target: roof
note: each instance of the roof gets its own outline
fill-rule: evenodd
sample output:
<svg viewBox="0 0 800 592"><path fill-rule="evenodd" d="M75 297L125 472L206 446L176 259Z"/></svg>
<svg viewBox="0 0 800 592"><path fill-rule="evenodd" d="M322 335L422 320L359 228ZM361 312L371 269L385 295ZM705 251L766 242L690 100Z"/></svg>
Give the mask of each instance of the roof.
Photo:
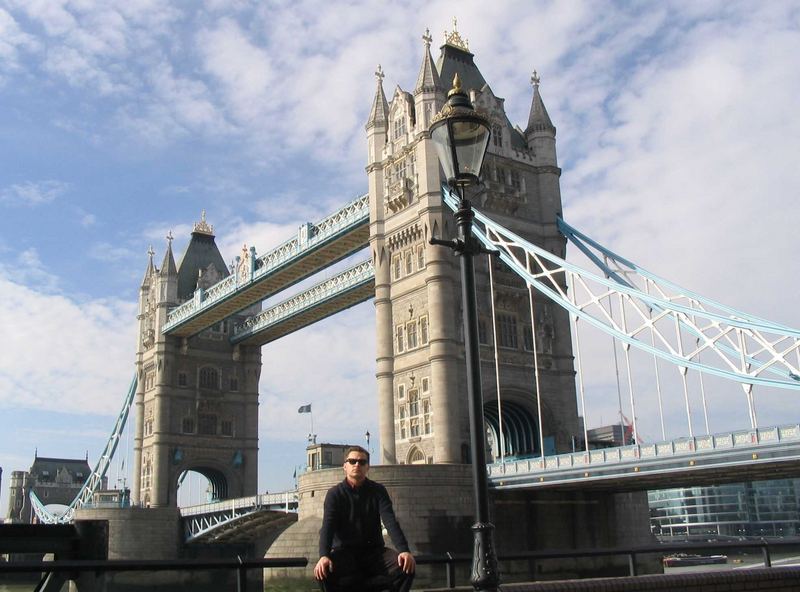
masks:
<svg viewBox="0 0 800 592"><path fill-rule="evenodd" d="M210 265L215 268L221 277L227 277L230 272L215 242L214 235L206 231L196 229L191 235L191 239L178 265L178 280L177 293L179 301L191 299L197 286L199 271L207 269Z"/></svg>
<svg viewBox="0 0 800 592"><path fill-rule="evenodd" d="M440 49L440 54L436 65L442 85L447 89L451 87L454 76L457 72L461 80L462 87L468 94L471 89L480 91L487 83L472 59L475 55L464 49L446 43Z"/></svg>
<svg viewBox="0 0 800 592"><path fill-rule="evenodd" d="M46 472L54 476L61 468L65 469L72 474L81 473L85 479L92 472L86 459L64 459L58 458L36 457L29 471L32 475L40 475Z"/></svg>

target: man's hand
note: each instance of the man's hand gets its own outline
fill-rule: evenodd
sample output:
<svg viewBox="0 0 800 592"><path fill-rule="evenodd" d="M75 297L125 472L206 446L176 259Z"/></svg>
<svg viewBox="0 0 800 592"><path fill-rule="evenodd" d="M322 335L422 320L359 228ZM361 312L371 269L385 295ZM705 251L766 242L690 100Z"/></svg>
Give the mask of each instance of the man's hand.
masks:
<svg viewBox="0 0 800 592"><path fill-rule="evenodd" d="M315 579L320 581L326 579L329 573L333 571L333 562L326 556L322 556L319 560L315 566L314 571Z"/></svg>
<svg viewBox="0 0 800 592"><path fill-rule="evenodd" d="M416 561L413 555L409 552L403 552L398 555L398 564L402 571L407 574L411 574L415 572Z"/></svg>

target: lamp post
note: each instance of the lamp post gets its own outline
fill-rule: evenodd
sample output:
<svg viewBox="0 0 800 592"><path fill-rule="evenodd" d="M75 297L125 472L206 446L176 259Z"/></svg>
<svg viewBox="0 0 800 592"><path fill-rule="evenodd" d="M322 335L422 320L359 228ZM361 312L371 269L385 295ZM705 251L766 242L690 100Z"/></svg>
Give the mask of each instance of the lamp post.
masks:
<svg viewBox="0 0 800 592"><path fill-rule="evenodd" d="M367 430L365 433L366 447L367 451L370 452L370 432Z"/></svg>
<svg viewBox="0 0 800 592"><path fill-rule="evenodd" d="M449 185L459 197L459 207L455 213L458 235L455 240L430 239L431 244L449 246L460 258L462 293L463 323L465 331L465 345L473 486L476 506L476 521L472 528L474 538L473 561L471 581L476 591L498 591L499 576L493 538L494 526L489 522L483 403L481 384L475 278L473 258L477 254L488 253L473 236L472 228L474 213L465 193L466 187L480 182L479 176L490 135L489 121L475 111L456 74L447 102L431 123L430 134Z"/></svg>

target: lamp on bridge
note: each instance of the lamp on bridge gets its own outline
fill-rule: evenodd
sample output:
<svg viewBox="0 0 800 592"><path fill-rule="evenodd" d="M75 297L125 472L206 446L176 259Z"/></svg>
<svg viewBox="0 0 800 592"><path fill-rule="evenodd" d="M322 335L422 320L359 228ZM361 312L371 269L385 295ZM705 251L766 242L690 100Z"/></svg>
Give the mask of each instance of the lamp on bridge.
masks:
<svg viewBox="0 0 800 592"><path fill-rule="evenodd" d="M483 404L480 370L477 306L473 257L478 254L489 253L475 238L472 230L474 215L471 204L466 196L466 187L480 183L479 177L490 136L490 127L487 119L475 111L456 74L445 105L431 122L430 134L449 185L459 197L459 206L455 214L458 236L455 240L430 239L431 244L449 246L460 258L467 380L473 484L476 508L476 522L472 527L474 538L473 564L471 580L474 589L484 591L497 591L499 584L499 576L493 538L494 527L489 521Z"/></svg>

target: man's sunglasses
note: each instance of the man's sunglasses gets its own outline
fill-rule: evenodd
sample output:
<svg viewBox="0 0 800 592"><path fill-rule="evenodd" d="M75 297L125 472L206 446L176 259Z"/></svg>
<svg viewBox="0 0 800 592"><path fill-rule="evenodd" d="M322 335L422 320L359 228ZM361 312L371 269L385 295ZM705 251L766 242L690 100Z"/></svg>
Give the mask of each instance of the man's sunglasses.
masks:
<svg viewBox="0 0 800 592"><path fill-rule="evenodd" d="M359 459L349 458L345 460L349 465L354 465L359 464L357 465L364 466L368 464L368 463L367 459Z"/></svg>

